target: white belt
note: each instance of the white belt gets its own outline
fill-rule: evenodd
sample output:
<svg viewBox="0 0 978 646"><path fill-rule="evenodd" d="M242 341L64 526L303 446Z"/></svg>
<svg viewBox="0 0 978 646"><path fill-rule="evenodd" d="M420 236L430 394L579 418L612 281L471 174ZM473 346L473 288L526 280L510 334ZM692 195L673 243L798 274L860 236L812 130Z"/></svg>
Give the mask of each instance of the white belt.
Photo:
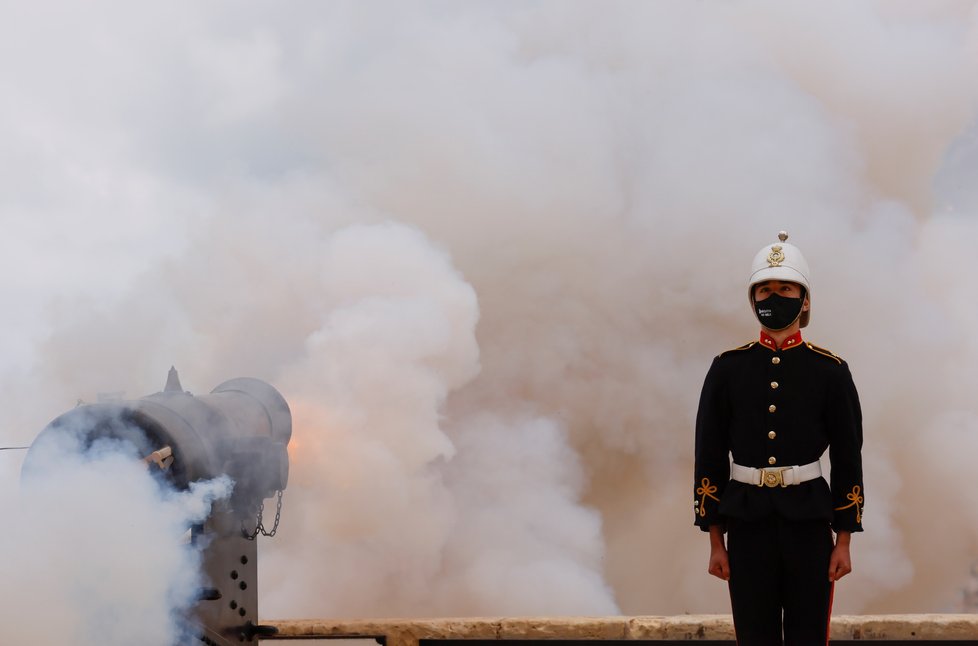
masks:
<svg viewBox="0 0 978 646"><path fill-rule="evenodd" d="M742 466L735 463L731 463L731 479L756 486L781 487L798 484L821 477L821 464L817 461L801 466L796 466L769 468L755 468Z"/></svg>

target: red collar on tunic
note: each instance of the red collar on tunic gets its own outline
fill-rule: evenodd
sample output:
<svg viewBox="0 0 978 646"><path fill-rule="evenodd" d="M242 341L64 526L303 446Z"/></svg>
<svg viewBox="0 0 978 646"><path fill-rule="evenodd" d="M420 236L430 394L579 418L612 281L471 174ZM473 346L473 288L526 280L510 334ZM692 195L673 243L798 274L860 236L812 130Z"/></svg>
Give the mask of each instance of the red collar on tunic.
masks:
<svg viewBox="0 0 978 646"><path fill-rule="evenodd" d="M785 350L800 346L802 345L802 335L800 329L799 331L785 339L782 344L780 349ZM772 350L777 350L778 348L776 341L768 334L763 330L760 331L760 344Z"/></svg>

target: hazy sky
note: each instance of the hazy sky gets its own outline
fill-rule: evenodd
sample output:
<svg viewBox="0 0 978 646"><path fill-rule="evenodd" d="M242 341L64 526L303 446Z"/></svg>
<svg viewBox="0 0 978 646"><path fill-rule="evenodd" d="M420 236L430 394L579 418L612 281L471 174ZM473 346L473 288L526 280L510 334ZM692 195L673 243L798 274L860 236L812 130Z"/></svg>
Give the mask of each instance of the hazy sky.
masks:
<svg viewBox="0 0 978 646"><path fill-rule="evenodd" d="M709 542L691 524L692 425L700 386L712 356L757 334L745 297L750 259L785 228L813 269L813 314L805 336L847 358L860 391L866 423L866 532L853 541L854 572L836 591L838 612L954 612L978 549L978 477L970 462L978 446L978 354L974 251L978 236L978 12L975 1L680 2L598 1L94 2L9 3L0 12L0 291L6 304L0 323L0 444L27 444L51 418L102 391L139 396L161 389L172 363L190 391L205 392L228 377L255 376L278 386L295 414L293 469L279 537L261 544L262 612L266 617L726 612L726 590L705 573ZM20 456L0 451L0 484L14 491Z"/></svg>

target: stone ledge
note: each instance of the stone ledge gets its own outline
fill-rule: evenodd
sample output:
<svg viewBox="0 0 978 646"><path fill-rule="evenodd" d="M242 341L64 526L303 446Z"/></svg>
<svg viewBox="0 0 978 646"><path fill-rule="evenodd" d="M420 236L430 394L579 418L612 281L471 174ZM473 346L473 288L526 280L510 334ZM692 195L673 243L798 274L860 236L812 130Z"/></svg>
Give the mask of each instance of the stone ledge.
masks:
<svg viewBox="0 0 978 646"><path fill-rule="evenodd" d="M670 616L452 618L439 619L289 620L269 620L261 622L279 628L278 639L384 637L389 646L415 646L419 639L459 639L510 640L527 639L588 640L734 641L732 621L729 615L681 615ZM978 615L962 614L903 614L899 615L841 615L832 618L831 639L838 640L917 641L978 640Z"/></svg>

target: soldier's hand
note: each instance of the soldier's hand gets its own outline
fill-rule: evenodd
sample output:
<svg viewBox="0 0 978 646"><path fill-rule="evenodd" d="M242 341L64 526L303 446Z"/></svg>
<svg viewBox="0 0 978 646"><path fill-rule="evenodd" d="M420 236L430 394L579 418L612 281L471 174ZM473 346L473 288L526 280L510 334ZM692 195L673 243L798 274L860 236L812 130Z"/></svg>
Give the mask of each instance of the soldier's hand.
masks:
<svg viewBox="0 0 978 646"><path fill-rule="evenodd" d="M725 581L729 580L730 574L728 554L725 546L724 535L722 527L718 525L713 525L709 527L711 552L708 569L709 573Z"/></svg>
<svg viewBox="0 0 978 646"><path fill-rule="evenodd" d="M711 574L725 581L729 581L730 575L729 561L727 551L724 547L711 547L711 552L708 571Z"/></svg>
<svg viewBox="0 0 978 646"><path fill-rule="evenodd" d="M852 571L849 544L849 536L848 532L840 532L835 546L831 554L828 575L829 580L833 582L838 580Z"/></svg>

